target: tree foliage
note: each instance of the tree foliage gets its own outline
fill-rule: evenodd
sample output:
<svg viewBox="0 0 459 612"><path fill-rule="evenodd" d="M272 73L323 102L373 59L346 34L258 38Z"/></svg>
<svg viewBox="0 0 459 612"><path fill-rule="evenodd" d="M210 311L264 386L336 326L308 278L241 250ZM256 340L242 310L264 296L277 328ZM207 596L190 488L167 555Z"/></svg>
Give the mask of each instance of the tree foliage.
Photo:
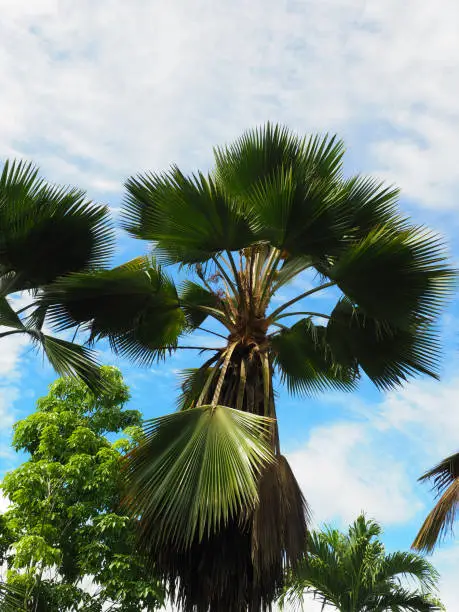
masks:
<svg viewBox="0 0 459 612"><path fill-rule="evenodd" d="M79 377L96 390L99 384L97 363L90 349L58 337L49 336L44 327L45 313L38 305L37 299L43 287L72 272L95 270L108 264L112 252L113 236L107 207L90 202L83 191L73 188L61 187L48 184L39 176L38 169L29 163L6 161L0 173L0 325L8 329L0 333L0 338L13 335L26 335L36 349L41 349L55 370L62 375L71 375Z"/></svg>
<svg viewBox="0 0 459 612"><path fill-rule="evenodd" d="M129 487L125 502L132 516L141 516L141 545L172 596L188 612L206 612L210 609L267 610L283 584L285 568L296 565L307 530L307 505L279 445L273 381L276 372L291 392L303 395L333 388L352 391L365 375L380 389L393 389L417 374L438 377L439 349L436 322L456 280L441 239L429 230L412 224L398 212L398 190L365 176L344 177L343 169L344 144L334 136L299 137L283 127L269 125L247 132L230 145L216 149L213 171L187 176L174 165L168 172L141 174L128 179L121 223L133 237L151 242L152 253L115 268L75 272L49 281L37 297L37 312L57 331L74 329L86 332L89 344L105 338L115 352L145 366L187 346L192 332L216 334L223 341L197 369L186 373L180 405L182 413L159 418L147 425L141 445L130 453L126 471ZM331 308L314 308L312 297L329 291ZM300 291L293 281L308 271L312 285ZM276 301L284 286L297 289L290 300ZM168 269L179 270L188 276L184 283L175 283Z"/></svg>
<svg viewBox="0 0 459 612"><path fill-rule="evenodd" d="M282 606L302 603L306 595L311 595L325 606L329 604L341 612L431 612L444 609L436 597L438 574L434 567L421 556L407 552L396 552L387 554L380 539L381 529L379 525L361 515L349 528L347 534L328 527L323 531L309 533L307 545L307 553L302 561L290 574L281 601Z"/></svg>
<svg viewBox="0 0 459 612"><path fill-rule="evenodd" d="M12 503L1 519L3 524L1 551L8 564L8 584L24 589L28 610L56 612L79 610L98 612L110 601L113 609L134 612L154 609L162 599L162 590L145 570L142 559L136 551L135 524L119 507L121 492L120 459L142 432L140 412L124 409L130 393L116 368L103 367L100 374L107 391L94 396L82 382L67 378L58 379L50 387L48 395L37 400L37 411L15 424L13 444L16 450L28 453L29 459L5 476L1 487ZM92 594L87 593L81 582L92 583ZM110 441L118 432L124 432L125 437Z"/></svg>

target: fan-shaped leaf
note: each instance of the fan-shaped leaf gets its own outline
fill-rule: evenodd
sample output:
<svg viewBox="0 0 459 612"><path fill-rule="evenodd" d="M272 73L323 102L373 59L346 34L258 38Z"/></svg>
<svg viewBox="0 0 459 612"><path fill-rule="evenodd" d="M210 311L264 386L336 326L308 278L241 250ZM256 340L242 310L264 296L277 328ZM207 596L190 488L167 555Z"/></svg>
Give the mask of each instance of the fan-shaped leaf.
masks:
<svg viewBox="0 0 459 612"><path fill-rule="evenodd" d="M167 261L185 263L202 262L224 250L236 250L248 246L254 239L246 221L234 202L216 185L212 178L200 174L191 178L184 176L176 166L166 175L139 175L128 180L126 184L127 193L123 213L123 225L135 237L154 241Z"/></svg>
<svg viewBox="0 0 459 612"><path fill-rule="evenodd" d="M108 207L95 205L86 200L84 192L74 189L47 186L37 175L37 171L31 165L19 164L15 166L5 165L0 182L0 265L3 273L14 272L19 279L14 290L31 288L35 288L52 281L60 275L104 265L112 253L113 235L110 228Z"/></svg>
<svg viewBox="0 0 459 612"><path fill-rule="evenodd" d="M219 307L219 301L216 295L199 284L191 281L186 280L181 285L179 289L179 294L181 305L187 319L188 325L192 328L200 327L209 314L199 308L200 306L215 308Z"/></svg>
<svg viewBox="0 0 459 612"><path fill-rule="evenodd" d="M186 548L195 536L213 533L225 525L243 509L248 510L254 507L258 499L257 481L260 471L274 459L268 443L271 420L222 406L202 406L151 420L146 425L145 440L128 458L127 475L130 491L129 507L132 512L142 517L145 538L158 541L164 538L170 538Z"/></svg>
<svg viewBox="0 0 459 612"><path fill-rule="evenodd" d="M396 323L401 326L405 326L420 317L431 319L435 318L450 295L456 279L456 273L447 264L447 258L438 236L422 228L407 228L398 232L389 227L380 229L376 228L342 254L329 273L330 278L336 281L341 290L369 316Z"/></svg>
<svg viewBox="0 0 459 612"><path fill-rule="evenodd" d="M174 283L159 267L153 267L145 260L139 259L113 270L69 275L48 287L41 299L48 311L49 322L59 329L86 324L90 331L92 340L107 337L115 351L143 363L148 363L163 356L167 350L172 350L177 345L178 337L188 329L185 316L179 305L179 301Z"/></svg>
<svg viewBox="0 0 459 612"><path fill-rule="evenodd" d="M326 341L326 327L314 325L310 319L303 319L290 328L282 331L274 336L271 341L275 362L280 371L282 380L286 383L289 390L294 393L302 393L319 392L331 387L346 390L353 389L358 374L355 366L352 362L342 363L336 360Z"/></svg>
<svg viewBox="0 0 459 612"><path fill-rule="evenodd" d="M328 323L326 337L334 355L339 363L358 366L362 369L378 388L388 390L396 387L406 381L409 377L420 374L436 377L439 358L439 344L433 329L427 324L413 322L410 327L401 329L388 323L384 323L365 315L360 308L354 307L349 300L343 299L337 304Z"/></svg>

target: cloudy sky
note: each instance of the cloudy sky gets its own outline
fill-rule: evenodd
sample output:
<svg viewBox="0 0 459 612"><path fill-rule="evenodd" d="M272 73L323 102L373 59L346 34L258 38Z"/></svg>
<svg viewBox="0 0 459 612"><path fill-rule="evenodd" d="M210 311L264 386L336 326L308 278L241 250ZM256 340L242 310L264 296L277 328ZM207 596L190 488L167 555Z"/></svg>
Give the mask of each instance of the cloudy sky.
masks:
<svg viewBox="0 0 459 612"><path fill-rule="evenodd" d="M120 207L123 179L136 171L166 169L173 161L186 170L210 167L212 145L229 141L245 129L269 120L284 123L297 132L338 132L347 143L346 171L371 173L402 186L402 208L420 222L425 222L446 235L454 258L459 254L457 202L459 171L456 152L459 118L459 5L453 0L444 0L440 5L423 0L291 0L172 0L168 2L107 0L0 0L0 160L13 156L35 160L49 180L84 186L93 200L109 203L116 215ZM316 525L329 521L343 527L362 510L384 523L387 548L408 548L433 499L427 488L415 480L427 468L457 448L459 433L458 310L454 303L442 321L445 349L442 383L420 380L395 393L380 395L366 383L354 396L328 395L313 399L292 399L280 391L279 412L282 441L314 513ZM10 425L34 409L35 399L44 393L54 374L20 340L5 338L0 351L0 410L3 421L0 451L0 472L11 468L20 461L9 449ZM172 409L177 370L190 363L187 355L151 371L140 371L118 361L133 392L133 404L150 417ZM459 612L459 546L451 539L432 558L443 575L441 595L450 612ZM144 250L121 237L117 256L120 260ZM106 363L114 359L104 353Z"/></svg>

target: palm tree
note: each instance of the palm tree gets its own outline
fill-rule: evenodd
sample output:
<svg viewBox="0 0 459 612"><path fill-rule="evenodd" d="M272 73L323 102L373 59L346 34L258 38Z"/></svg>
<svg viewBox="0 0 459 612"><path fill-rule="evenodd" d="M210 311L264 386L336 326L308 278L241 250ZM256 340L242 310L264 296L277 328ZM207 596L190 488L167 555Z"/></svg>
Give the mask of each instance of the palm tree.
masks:
<svg viewBox="0 0 459 612"><path fill-rule="evenodd" d="M107 207L93 204L86 199L84 193L76 189L58 187L47 184L39 177L37 169L30 163L6 161L0 174L0 325L9 329L0 333L1 338L14 335L26 335L36 347L42 348L47 358L58 373L78 375L89 384L96 384L98 369L90 350L72 342L51 336L44 331L44 311L38 307L37 297L42 287L71 272L90 270L107 264L113 243ZM18 300L13 299L22 292L29 296L28 305L17 309Z"/></svg>
<svg viewBox="0 0 459 612"><path fill-rule="evenodd" d="M142 524L141 543L156 572L168 586L173 599L187 611L228 610L267 610L283 584L284 569L300 559L307 529L307 505L279 444L273 377L277 373L290 392L301 395L333 389L353 390L364 373L380 390L396 387L415 374L435 375L439 348L434 323L450 291L454 275L447 262L440 239L423 227L413 226L397 212L397 190L361 176L344 179L342 169L343 143L334 137L298 138L285 128L269 125L242 135L233 145L215 150L215 170L186 177L176 166L165 174L146 173L127 180L122 226L134 237L152 243L152 255L142 256L114 269L69 275L50 284L40 295L40 307L56 330L86 327L90 343L107 338L114 351L144 365L167 358L170 353L197 347L188 339L195 330L220 338L221 348L198 347L207 357L201 365L184 373L178 412L147 422L144 442L131 454L126 469L127 484L126 504ZM313 284L282 303L272 302L276 294L305 271L314 272ZM336 305L318 312L308 298L328 290ZM183 280L176 285L167 268L178 271Z"/></svg>
<svg viewBox="0 0 459 612"><path fill-rule="evenodd" d="M327 528L321 532L313 532L309 534L307 544L307 555L289 576L280 603L302 603L305 594L311 594L325 606L329 605L341 612L426 612L442 609L440 603L431 594L437 589L438 574L434 567L418 554L403 552L386 554L383 544L378 538L381 534L381 527L375 522L367 519L362 514L349 528L348 533L344 534L335 529ZM410 588L410 580L419 584L417 589Z"/></svg>
<svg viewBox="0 0 459 612"><path fill-rule="evenodd" d="M447 534L453 527L456 518L456 514L459 507L459 452L445 459L432 469L425 473L419 480L424 481L424 480L433 479L434 488L437 492L439 499L437 503L425 520L413 543L413 548L428 552L432 552L439 539Z"/></svg>

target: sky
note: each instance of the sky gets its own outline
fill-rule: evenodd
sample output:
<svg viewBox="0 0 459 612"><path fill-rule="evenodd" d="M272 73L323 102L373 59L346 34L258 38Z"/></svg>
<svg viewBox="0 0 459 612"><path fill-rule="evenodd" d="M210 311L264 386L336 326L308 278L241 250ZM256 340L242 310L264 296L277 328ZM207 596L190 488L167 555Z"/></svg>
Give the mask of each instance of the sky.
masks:
<svg viewBox="0 0 459 612"><path fill-rule="evenodd" d="M117 217L123 198L123 181L131 174L144 170L162 171L175 162L186 172L211 167L213 146L231 141L246 129L270 121L284 123L297 133L336 132L347 142L346 172L372 174L402 187L401 208L418 223L425 223L444 234L455 262L459 256L458 227L459 166L457 160L459 73L459 3L445 0L440 5L424 0L392 0L195 0L147 1L98 0L0 0L0 160L13 157L35 160L48 180L83 187L94 201L108 203ZM282 445L312 508L316 527L328 522L343 528L362 510L383 524L387 549L408 549L434 499L427 486L416 483L419 475L459 447L459 333L458 304L453 302L440 322L445 350L441 382L420 379L395 392L381 394L366 383L353 395L329 393L317 398L291 398L279 387L278 408ZM55 377L51 369L21 338L3 338L0 353L0 475L21 461L10 448L11 424L33 411L35 403ZM150 417L173 410L178 370L195 362L197 355L175 356L165 364L141 371L102 350L103 362L119 364L132 391L131 405ZM459 612L459 544L450 537L431 558L442 574L441 596L449 612ZM122 261L144 252L146 245L126 239L120 231L116 261ZM303 277L279 299L310 281Z"/></svg>

